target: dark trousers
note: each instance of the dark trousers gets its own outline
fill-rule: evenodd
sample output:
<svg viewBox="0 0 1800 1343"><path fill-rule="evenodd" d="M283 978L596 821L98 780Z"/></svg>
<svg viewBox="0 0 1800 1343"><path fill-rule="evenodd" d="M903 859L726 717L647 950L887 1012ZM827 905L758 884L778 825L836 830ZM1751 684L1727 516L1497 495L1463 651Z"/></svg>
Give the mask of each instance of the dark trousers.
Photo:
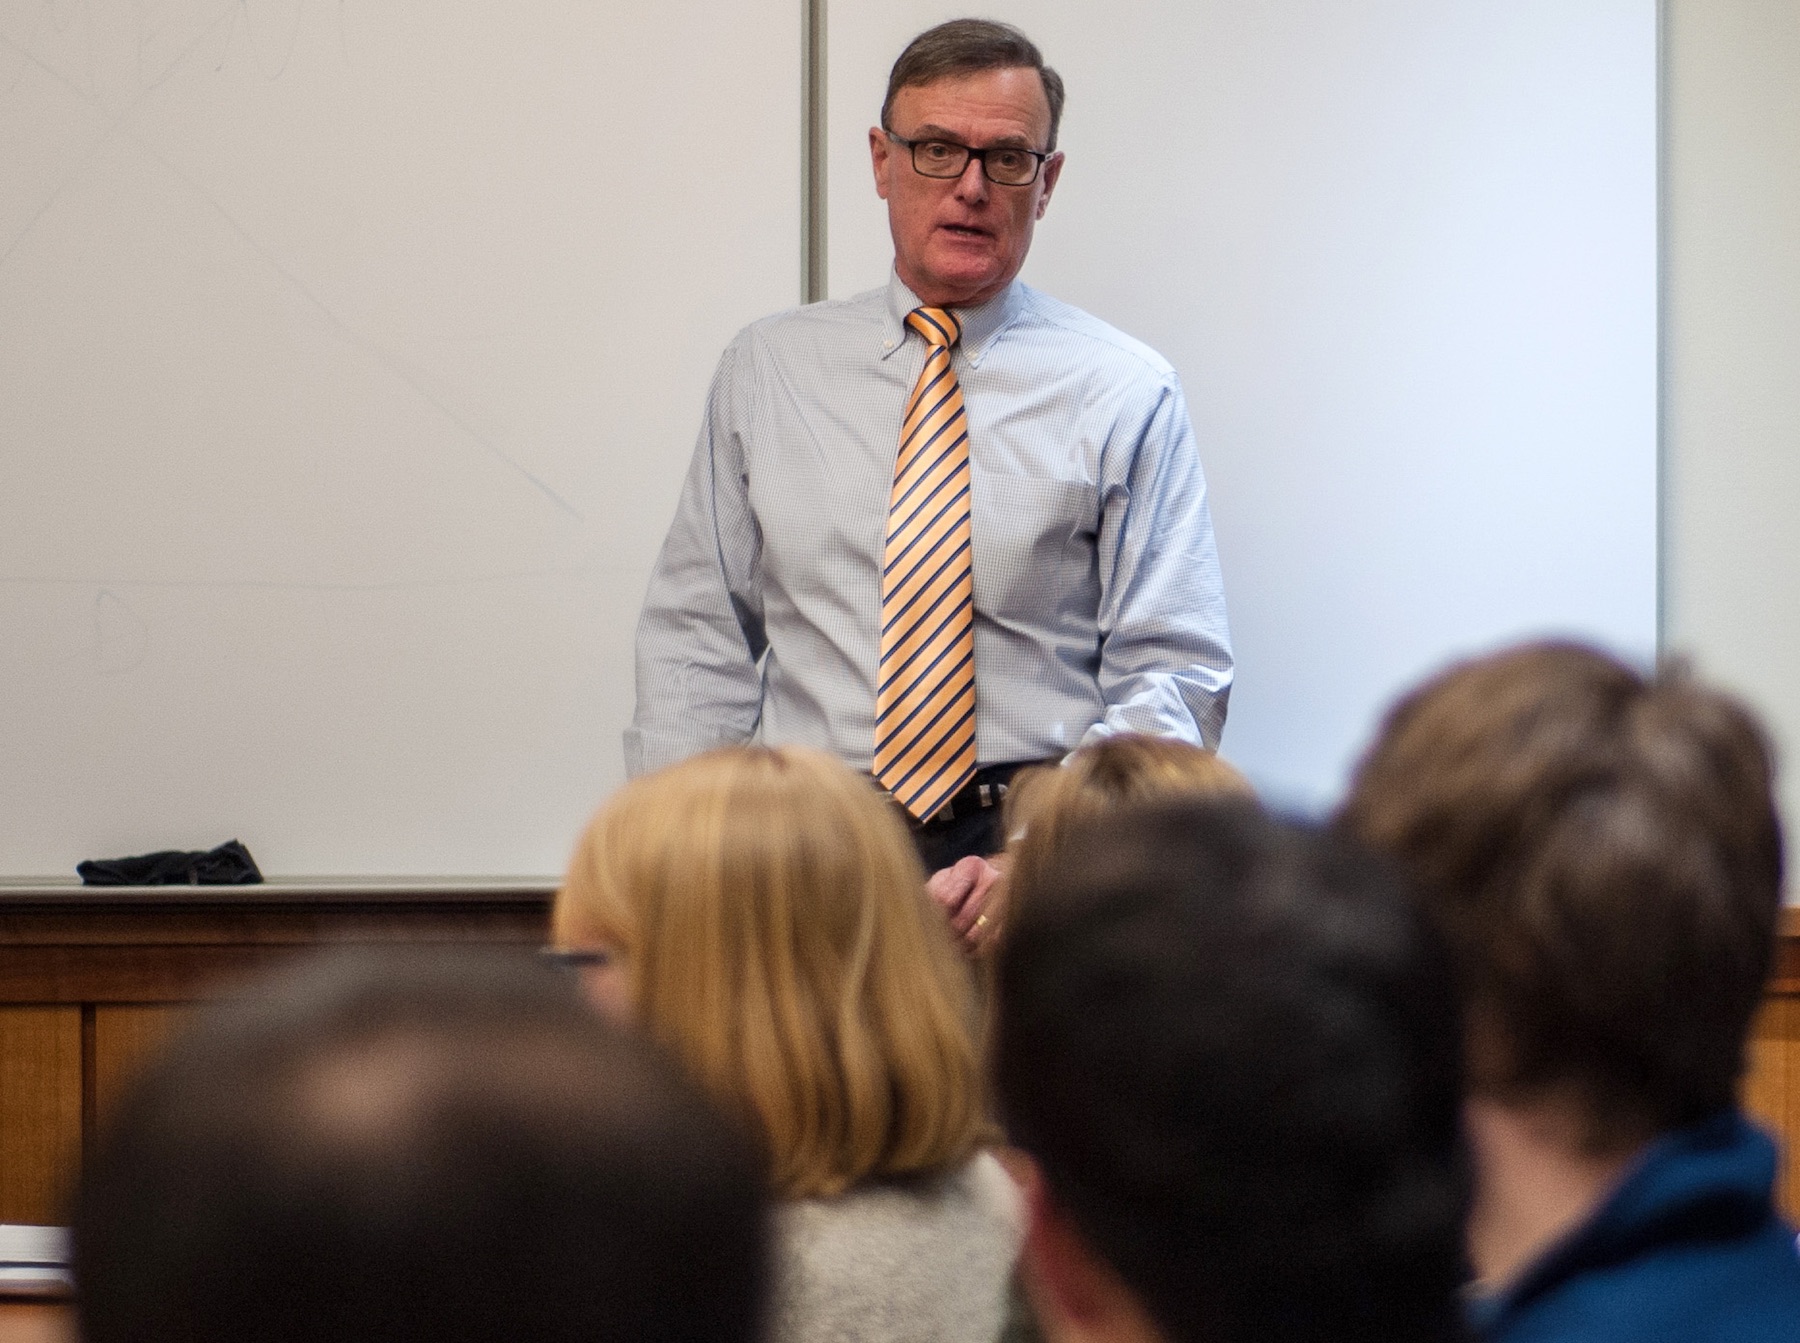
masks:
<svg viewBox="0 0 1800 1343"><path fill-rule="evenodd" d="M987 857L997 853L1005 844L1000 829L1001 807L993 806L959 816L947 822L912 826L912 837L928 874L953 865L964 857L972 855Z"/></svg>
<svg viewBox="0 0 1800 1343"><path fill-rule="evenodd" d="M928 874L947 867L970 855L989 857L1004 848L1001 801L1014 774L1038 762L1029 761L993 765L980 769L932 820L921 824L908 818L915 845Z"/></svg>

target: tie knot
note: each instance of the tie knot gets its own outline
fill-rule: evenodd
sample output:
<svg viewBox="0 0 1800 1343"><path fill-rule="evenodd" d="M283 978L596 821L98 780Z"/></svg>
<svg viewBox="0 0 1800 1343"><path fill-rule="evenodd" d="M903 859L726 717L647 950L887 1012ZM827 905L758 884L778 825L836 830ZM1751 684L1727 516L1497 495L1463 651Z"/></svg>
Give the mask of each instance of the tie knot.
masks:
<svg viewBox="0 0 1800 1343"><path fill-rule="evenodd" d="M946 349L955 344L960 337L960 322L947 308L921 307L908 314L906 324L919 334L930 346Z"/></svg>

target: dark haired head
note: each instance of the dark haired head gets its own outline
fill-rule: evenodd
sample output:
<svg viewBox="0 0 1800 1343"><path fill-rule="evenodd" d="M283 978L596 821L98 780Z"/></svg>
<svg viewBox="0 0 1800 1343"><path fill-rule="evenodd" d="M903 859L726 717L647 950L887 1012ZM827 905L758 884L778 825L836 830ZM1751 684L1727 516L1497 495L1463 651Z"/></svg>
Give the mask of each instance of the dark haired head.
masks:
<svg viewBox="0 0 1800 1343"><path fill-rule="evenodd" d="M1026 68L1038 71L1050 110L1049 138L1045 150L1055 150L1065 94L1062 78L1045 63L1038 48L1018 27L988 20L968 18L945 22L917 35L893 64L881 112L881 127L891 130L890 114L896 94L904 87L924 85L944 78L967 75L993 69Z"/></svg>
<svg viewBox="0 0 1800 1343"><path fill-rule="evenodd" d="M1008 1136L1037 1160L1053 1200L1175 1343L1430 1343L1462 1337L1458 1304L1467 1180L1460 1136L1460 1032L1450 971L1440 947L1386 867L1353 847L1232 802L1193 800L1142 805L1074 826L1019 905L1000 957L996 1071Z"/></svg>
<svg viewBox="0 0 1800 1343"><path fill-rule="evenodd" d="M601 1023L553 972L503 956L363 954L311 964L208 1011L159 1060L120 1107L84 1175L73 1235L81 1334L86 1343L307 1343L354 1338L376 1343L439 1343L753 1340L758 1334L763 1272L762 1178L744 1143L650 1047Z"/></svg>
<svg viewBox="0 0 1800 1343"><path fill-rule="evenodd" d="M1674 669L1647 678L1609 656L1572 644L1529 645L1461 664L1427 682L1394 707L1357 772L1340 820L1348 830L1401 863L1455 952L1472 1026L1471 1082L1484 1095L1516 1100L1544 1097L1573 1103L1586 1149L1617 1152L1732 1104L1747 1033L1771 963L1780 901L1781 844L1767 743L1747 710Z"/></svg>

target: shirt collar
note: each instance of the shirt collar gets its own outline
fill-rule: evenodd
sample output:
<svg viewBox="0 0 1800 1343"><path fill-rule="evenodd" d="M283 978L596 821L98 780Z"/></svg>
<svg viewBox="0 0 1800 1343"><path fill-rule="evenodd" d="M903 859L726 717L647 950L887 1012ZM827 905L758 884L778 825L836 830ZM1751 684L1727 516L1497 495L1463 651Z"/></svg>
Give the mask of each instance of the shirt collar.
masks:
<svg viewBox="0 0 1800 1343"><path fill-rule="evenodd" d="M1023 312L1029 290L1015 278L999 295L976 307L956 307L952 310L962 325L962 334L958 343L968 367L977 368L1002 331ZM891 270L883 315L881 359L885 360L904 345L908 332L904 319L922 303L896 273Z"/></svg>

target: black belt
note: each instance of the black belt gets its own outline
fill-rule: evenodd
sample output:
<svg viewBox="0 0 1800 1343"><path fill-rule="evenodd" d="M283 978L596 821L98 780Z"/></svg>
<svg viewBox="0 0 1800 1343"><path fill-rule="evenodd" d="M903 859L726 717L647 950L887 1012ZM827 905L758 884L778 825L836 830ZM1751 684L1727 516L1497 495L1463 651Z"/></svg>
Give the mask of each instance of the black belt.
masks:
<svg viewBox="0 0 1800 1343"><path fill-rule="evenodd" d="M1041 761L1023 761L993 765L978 769L968 782L945 802L928 820L920 821L908 816L909 823L915 831L928 831L941 828L983 810L999 806L1005 797L1013 776L1023 769L1047 762Z"/></svg>

